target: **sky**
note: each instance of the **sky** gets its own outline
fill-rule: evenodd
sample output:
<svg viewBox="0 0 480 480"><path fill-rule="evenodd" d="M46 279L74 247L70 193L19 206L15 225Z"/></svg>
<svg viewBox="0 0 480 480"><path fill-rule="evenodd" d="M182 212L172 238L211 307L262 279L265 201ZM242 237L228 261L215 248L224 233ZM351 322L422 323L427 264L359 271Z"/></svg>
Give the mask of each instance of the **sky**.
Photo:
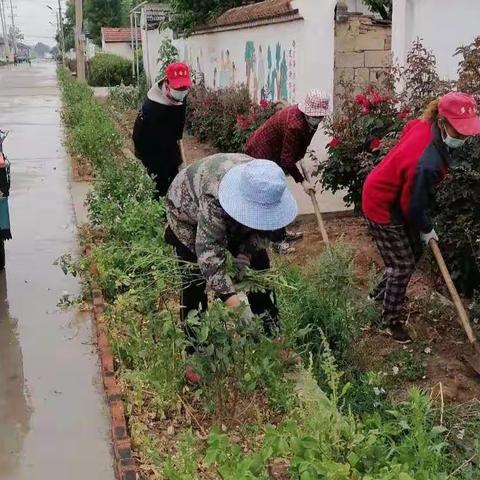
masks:
<svg viewBox="0 0 480 480"><path fill-rule="evenodd" d="M24 43L32 46L39 42L45 43L51 47L55 46L56 22L55 14L47 8L47 4L58 10L58 0L12 0L15 17L15 22L25 36ZM10 0L3 0L8 14L8 24L11 24L10 9ZM62 8L65 9L65 0L61 0ZM54 24L53 26L49 22Z"/></svg>

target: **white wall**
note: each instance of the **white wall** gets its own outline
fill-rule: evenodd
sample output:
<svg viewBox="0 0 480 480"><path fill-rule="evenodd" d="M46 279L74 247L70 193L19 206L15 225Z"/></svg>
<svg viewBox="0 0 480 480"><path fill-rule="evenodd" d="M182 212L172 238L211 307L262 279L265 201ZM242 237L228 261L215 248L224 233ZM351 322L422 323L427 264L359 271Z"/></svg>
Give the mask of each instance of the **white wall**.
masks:
<svg viewBox="0 0 480 480"><path fill-rule="evenodd" d="M103 48L103 52L118 55L129 60L133 60L133 51L130 42L116 42L114 43L104 43Z"/></svg>
<svg viewBox="0 0 480 480"><path fill-rule="evenodd" d="M141 35L142 39L144 68L147 76L152 84L156 81L159 70L158 61L160 45L165 38L172 38L173 33L169 28L161 31L157 29L149 30L142 28Z"/></svg>
<svg viewBox="0 0 480 480"><path fill-rule="evenodd" d="M216 88L245 83L251 92L252 98L258 101L263 97L272 100L284 99L293 104L301 101L310 89L317 88L329 93L333 99L334 79L334 47L335 25L334 14L337 0L292 0L292 7L297 8L304 19L255 27L201 34L173 41L179 52L180 60L188 62L192 69L203 72L207 86ZM152 80L156 77L157 67L152 61L152 57L156 58L161 40L159 33L153 31L146 33L142 32L145 47L145 38L148 34L149 65L156 67L149 73ZM335 196L326 193L319 196L323 211L337 211L345 208L340 194ZM311 145L321 160L326 158L325 147L328 140L320 129ZM313 213L309 199L298 186L293 186L301 208L301 213Z"/></svg>
<svg viewBox="0 0 480 480"><path fill-rule="evenodd" d="M456 79L459 57L453 56L457 47L471 42L476 36L480 35L480 0L393 0L394 10L393 15L392 48L394 59L403 65L407 54L413 41L418 37L422 38L425 47L433 51L437 59L439 76L444 79Z"/></svg>

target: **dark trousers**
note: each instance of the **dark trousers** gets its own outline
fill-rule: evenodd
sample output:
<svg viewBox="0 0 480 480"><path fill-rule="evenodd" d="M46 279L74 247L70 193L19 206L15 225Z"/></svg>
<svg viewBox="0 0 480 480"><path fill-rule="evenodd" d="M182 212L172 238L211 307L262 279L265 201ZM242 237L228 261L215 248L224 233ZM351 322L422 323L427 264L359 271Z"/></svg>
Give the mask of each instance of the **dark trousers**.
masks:
<svg viewBox="0 0 480 480"><path fill-rule="evenodd" d="M165 236L165 241L174 247L177 256L181 263L180 267L181 271L182 281L180 316L182 322L185 327L187 335L191 337L193 336L186 325L186 319L191 311L197 310L204 313L208 307L208 299L206 291L207 284L199 268L196 255L180 242L171 229L168 226ZM265 332L269 335L273 335L278 328L278 309L276 299L275 292L271 290L267 290L263 292L249 292L247 296L253 314L264 317L264 324ZM270 261L266 250L262 249L252 256L250 265L253 270L260 271L268 270L270 267ZM229 249L233 256L237 256L239 245L232 244Z"/></svg>
<svg viewBox="0 0 480 480"><path fill-rule="evenodd" d="M157 199L165 197L170 186L179 171L179 165L177 159L175 159L168 161L164 161L155 164L150 160L142 161L147 170L148 174L154 179L155 185L155 195Z"/></svg>
<svg viewBox="0 0 480 480"><path fill-rule="evenodd" d="M403 323L405 319L404 312L406 291L417 264L422 255L423 249L419 233L404 225L381 225L368 221L370 230L386 268L381 281L370 295L378 301L383 301L383 322L386 324Z"/></svg>

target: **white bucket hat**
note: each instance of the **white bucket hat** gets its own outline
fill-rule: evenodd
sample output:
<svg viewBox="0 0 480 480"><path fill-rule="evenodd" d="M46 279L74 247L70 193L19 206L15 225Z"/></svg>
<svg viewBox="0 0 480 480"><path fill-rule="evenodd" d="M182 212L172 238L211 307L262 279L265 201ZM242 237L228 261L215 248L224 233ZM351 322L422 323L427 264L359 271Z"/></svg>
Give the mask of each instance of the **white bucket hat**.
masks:
<svg viewBox="0 0 480 480"><path fill-rule="evenodd" d="M329 108L330 100L329 95L319 90L314 89L309 92L306 96L304 101L300 103L298 107L300 111L309 116L314 117L324 117L330 114Z"/></svg>
<svg viewBox="0 0 480 480"><path fill-rule="evenodd" d="M255 230L272 231L280 229L290 224L296 218L298 211L297 202L287 187L286 177L282 169L272 161L266 160L254 160L235 166L228 171L220 182L219 191L219 202L226 213L239 223Z"/></svg>

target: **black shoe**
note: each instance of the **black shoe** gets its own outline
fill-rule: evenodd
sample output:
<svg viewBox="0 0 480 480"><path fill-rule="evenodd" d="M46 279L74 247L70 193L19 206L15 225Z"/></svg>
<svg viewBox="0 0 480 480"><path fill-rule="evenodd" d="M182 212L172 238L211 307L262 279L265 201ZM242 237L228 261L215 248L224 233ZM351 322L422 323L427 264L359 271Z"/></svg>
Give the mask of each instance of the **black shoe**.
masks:
<svg viewBox="0 0 480 480"><path fill-rule="evenodd" d="M412 342L412 339L409 334L408 331L404 325L400 323L394 323L396 324L386 325L380 328L383 333L393 338L397 342L401 344L407 344Z"/></svg>

